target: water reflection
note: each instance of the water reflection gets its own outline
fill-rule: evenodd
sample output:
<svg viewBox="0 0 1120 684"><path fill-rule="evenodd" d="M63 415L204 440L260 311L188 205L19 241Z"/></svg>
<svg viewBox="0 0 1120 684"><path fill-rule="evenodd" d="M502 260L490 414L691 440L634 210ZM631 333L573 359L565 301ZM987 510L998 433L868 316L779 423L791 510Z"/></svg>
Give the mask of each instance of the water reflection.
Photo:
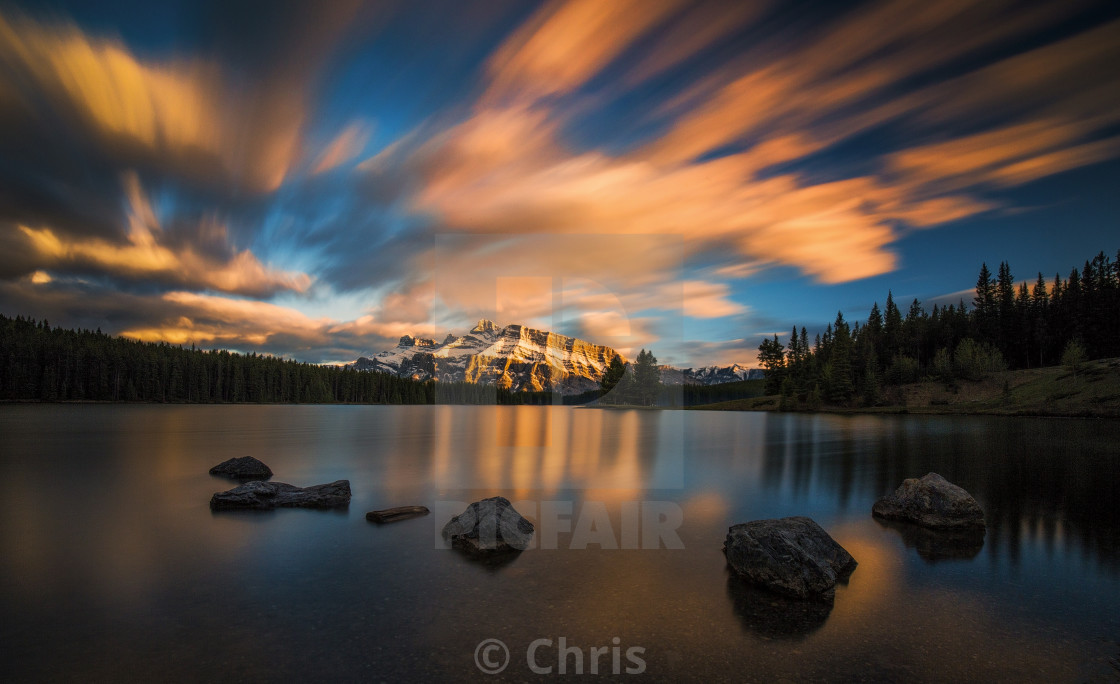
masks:
<svg viewBox="0 0 1120 684"><path fill-rule="evenodd" d="M829 602L800 600L785 597L747 583L729 570L727 581L727 593L731 600L734 613L747 631L769 639L802 639L823 626L832 610L833 604Z"/></svg>
<svg viewBox="0 0 1120 684"><path fill-rule="evenodd" d="M709 443L728 420L748 421L766 437L757 458L761 464L761 493L790 504L790 511L803 510L805 505L848 513L869 513L873 500L894 490L902 480L934 471L970 491L984 507L988 526L987 553L1018 563L1024 541L1053 551L1073 542L1098 562L1120 570L1120 462L1120 422L1041 419L891 416L726 415L713 413L696 420L687 440L691 447L688 466L691 471L719 470L720 450ZM727 491L743 483L721 483L718 478L711 480L712 489Z"/></svg>
<svg viewBox="0 0 1120 684"><path fill-rule="evenodd" d="M745 671L759 681L790 679L1082 680L1117 652L1120 425L1085 421L573 410L567 407L2 406L0 416L0 628L12 680L107 680L194 673L199 678L259 680L261 671L314 680L327 671L390 681L457 680L474 672L471 653L482 638L502 638L513 649L536 638L564 636L586 648L608 644L612 636L646 647L653 680L725 679ZM666 501L681 505L683 550L568 549L562 532L556 549L531 549L497 566L474 563L433 543L446 516L376 527L362 520L366 510L496 496L531 502L564 501L577 513L593 502L604 505L617 532L629 502ZM786 600L729 580L720 548L729 524L790 515L812 516L860 562L830 611L776 604ZM988 536L953 562L940 562L947 554L906 530L880 525L870 517L871 504L906 478L936 471L972 492L987 512ZM208 498L227 484L206 471L227 457L255 455L273 468L276 480L302 485L350 478L354 497L349 511L211 515Z"/></svg>
<svg viewBox="0 0 1120 684"><path fill-rule="evenodd" d="M948 560L968 560L976 557L984 546L985 532L983 528L973 528L961 530L939 530L929 529L910 523L874 518L881 527L898 532L907 548L914 548L920 557L931 563Z"/></svg>
<svg viewBox="0 0 1120 684"><path fill-rule="evenodd" d="M592 488L637 491L650 488L680 488L684 456L680 413L649 411L608 411L526 406L476 407L436 406L432 460L434 481L439 488L449 490L506 490L521 495L531 492L546 496L564 490Z"/></svg>

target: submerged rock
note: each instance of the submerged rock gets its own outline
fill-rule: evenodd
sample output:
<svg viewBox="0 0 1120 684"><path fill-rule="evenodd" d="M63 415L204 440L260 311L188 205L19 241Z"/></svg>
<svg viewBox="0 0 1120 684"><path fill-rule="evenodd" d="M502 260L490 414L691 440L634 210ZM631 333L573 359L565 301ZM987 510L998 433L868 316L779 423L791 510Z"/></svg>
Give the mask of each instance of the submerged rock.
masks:
<svg viewBox="0 0 1120 684"><path fill-rule="evenodd" d="M921 478L908 478L891 494L878 500L873 506L872 515L891 520L901 520L936 529L954 529L985 526L983 510L972 496L962 488L931 472Z"/></svg>
<svg viewBox="0 0 1120 684"><path fill-rule="evenodd" d="M350 484L348 480L339 480L334 482L301 488L286 483L274 482L252 481L230 490L214 494L210 502L210 507L215 510L232 509L254 509L265 510L282 507L331 508L349 505L351 497Z"/></svg>
<svg viewBox="0 0 1120 684"><path fill-rule="evenodd" d="M505 497L492 497L472 503L460 514L452 518L442 530L442 534L453 546L469 553L482 555L525 550L530 546L534 525L518 513Z"/></svg>
<svg viewBox="0 0 1120 684"><path fill-rule="evenodd" d="M858 564L847 551L834 540L814 520L799 516L780 519L759 520L735 525L729 528L724 547L724 553L731 568L742 578L778 593L801 599L833 600L837 581L846 579Z"/></svg>
<svg viewBox="0 0 1120 684"><path fill-rule="evenodd" d="M208 472L213 475L222 475L238 479L268 479L274 474L267 465L254 457L246 456L229 459L211 468Z"/></svg>

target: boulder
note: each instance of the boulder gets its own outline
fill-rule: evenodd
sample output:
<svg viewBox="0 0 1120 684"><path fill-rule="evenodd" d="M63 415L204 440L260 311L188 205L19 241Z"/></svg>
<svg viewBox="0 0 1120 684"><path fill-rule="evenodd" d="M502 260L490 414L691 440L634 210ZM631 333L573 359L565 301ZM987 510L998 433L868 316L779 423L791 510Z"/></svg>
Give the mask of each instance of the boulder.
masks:
<svg viewBox="0 0 1120 684"><path fill-rule="evenodd" d="M482 555L525 550L530 546L534 525L519 514L505 497L492 497L472 503L460 514L452 518L443 528L441 535L455 547L474 555Z"/></svg>
<svg viewBox="0 0 1120 684"><path fill-rule="evenodd" d="M214 494L210 502L210 508L215 510L236 509L250 509L267 510L280 507L331 508L349 505L351 497L350 484L348 480L339 480L331 483L315 485L304 488L297 487L287 483L275 482L252 481L230 490Z"/></svg>
<svg viewBox="0 0 1120 684"><path fill-rule="evenodd" d="M985 526L984 512L974 498L962 488L949 482L936 473L929 473L921 478L908 478L891 494L878 500L872 507L873 515L881 518L911 522L925 527L937 529L956 529Z"/></svg>
<svg viewBox="0 0 1120 684"><path fill-rule="evenodd" d="M229 459L211 468L208 472L213 475L222 475L238 479L268 479L274 474L267 465L253 457L246 456Z"/></svg>
<svg viewBox="0 0 1120 684"><path fill-rule="evenodd" d="M831 602L834 598L836 582L847 578L858 565L852 556L813 520L799 516L779 519L759 520L730 526L724 547L724 553L730 566L741 578L780 594L800 599L815 599Z"/></svg>

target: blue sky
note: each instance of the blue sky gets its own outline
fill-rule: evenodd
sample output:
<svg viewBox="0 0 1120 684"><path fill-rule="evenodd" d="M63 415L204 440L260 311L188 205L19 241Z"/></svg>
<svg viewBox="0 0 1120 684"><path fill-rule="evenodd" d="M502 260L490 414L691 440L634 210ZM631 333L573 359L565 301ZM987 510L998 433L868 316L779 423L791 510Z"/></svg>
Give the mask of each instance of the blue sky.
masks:
<svg viewBox="0 0 1120 684"><path fill-rule="evenodd" d="M972 287L981 262L1009 261L1018 280L1063 273L1100 251L1117 254L1120 151L1120 8L1113 3L988 1L793 3L561 0L532 2L6 3L0 7L0 310L150 340L271 353L314 362L339 362L390 347L400 335L460 333L482 317L555 329L633 353L641 346L680 366L752 361L761 336L799 325L816 332L842 308L849 320L861 318L891 290L901 304L938 301Z"/></svg>

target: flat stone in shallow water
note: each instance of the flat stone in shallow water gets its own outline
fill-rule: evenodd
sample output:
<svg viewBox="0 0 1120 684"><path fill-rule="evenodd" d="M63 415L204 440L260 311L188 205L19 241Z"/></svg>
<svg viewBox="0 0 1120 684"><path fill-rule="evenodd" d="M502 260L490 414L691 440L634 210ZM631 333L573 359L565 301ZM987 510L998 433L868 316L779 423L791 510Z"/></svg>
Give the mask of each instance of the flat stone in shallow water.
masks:
<svg viewBox="0 0 1120 684"><path fill-rule="evenodd" d="M428 508L423 506L405 506L366 512L366 518L369 521L381 524L395 522L412 518L426 515L430 512Z"/></svg>
<svg viewBox="0 0 1120 684"><path fill-rule="evenodd" d="M491 497L470 504L464 512L452 518L442 530L443 537L451 542L452 546L473 554L488 554L519 551L529 548L534 530L533 523L521 516L505 497Z"/></svg>
<svg viewBox="0 0 1120 684"><path fill-rule="evenodd" d="M240 479L268 479L274 474L267 465L252 456L232 458L213 467L209 470L209 474L220 475Z"/></svg>
<svg viewBox="0 0 1120 684"><path fill-rule="evenodd" d="M281 507L334 508L348 505L351 498L350 484L348 480L339 480L334 482L301 488L287 483L254 481L224 492L215 493L210 502L210 507L215 510L234 509L249 509L266 510Z"/></svg>
<svg viewBox="0 0 1120 684"><path fill-rule="evenodd" d="M887 519L906 521L931 528L944 529L975 527L983 528L985 523L983 510L968 492L935 473L929 473L921 478L908 478L891 494L878 500L873 506L872 515Z"/></svg>
<svg viewBox="0 0 1120 684"><path fill-rule="evenodd" d="M833 600L837 581L846 579L858 565L850 554L834 540L814 521L806 517L797 516L778 519L759 520L730 526L724 547L724 553L731 568L743 579L781 594L801 599Z"/></svg>

